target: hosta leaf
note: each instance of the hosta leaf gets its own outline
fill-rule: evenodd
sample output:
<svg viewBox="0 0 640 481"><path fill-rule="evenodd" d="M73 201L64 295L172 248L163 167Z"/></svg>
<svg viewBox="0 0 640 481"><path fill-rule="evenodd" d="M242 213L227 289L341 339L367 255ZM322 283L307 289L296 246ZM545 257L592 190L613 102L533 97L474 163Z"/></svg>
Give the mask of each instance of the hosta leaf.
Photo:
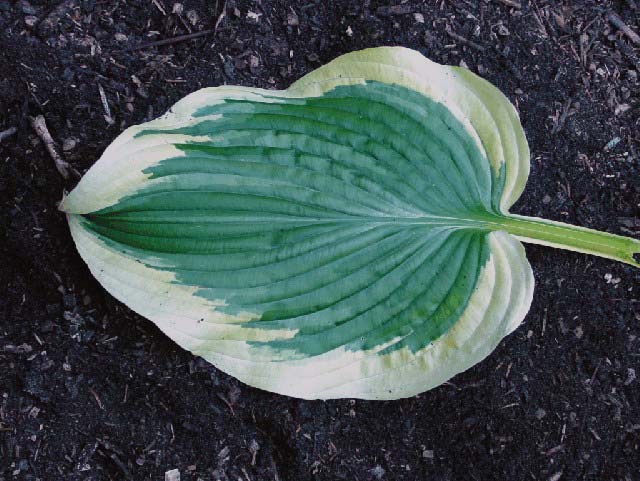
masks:
<svg viewBox="0 0 640 481"><path fill-rule="evenodd" d="M128 129L116 139L63 203L77 248L102 286L131 308L156 323L171 339L250 385L302 398L353 397L387 399L413 395L438 385L487 356L503 337L519 325L529 308L533 289L532 272L518 238L593 253L633 264L638 241L548 221L513 216L507 212L523 190L529 171L528 147L514 107L495 87L464 69L435 64L413 51L401 48L376 48L345 55L302 78L284 92L227 86L200 90L180 101L163 118Z"/></svg>

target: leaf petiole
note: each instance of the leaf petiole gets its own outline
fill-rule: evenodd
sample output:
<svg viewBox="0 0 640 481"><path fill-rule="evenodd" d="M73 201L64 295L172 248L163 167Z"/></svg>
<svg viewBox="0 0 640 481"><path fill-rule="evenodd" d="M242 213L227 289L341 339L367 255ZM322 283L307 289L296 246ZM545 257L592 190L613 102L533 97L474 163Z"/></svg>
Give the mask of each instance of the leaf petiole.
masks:
<svg viewBox="0 0 640 481"><path fill-rule="evenodd" d="M503 217L498 217L493 221L487 221L488 227L494 230L503 230L513 235L523 242L532 243L584 253L591 254L619 261L640 268L640 264L633 256L640 254L640 240L550 220L539 218L510 214Z"/></svg>

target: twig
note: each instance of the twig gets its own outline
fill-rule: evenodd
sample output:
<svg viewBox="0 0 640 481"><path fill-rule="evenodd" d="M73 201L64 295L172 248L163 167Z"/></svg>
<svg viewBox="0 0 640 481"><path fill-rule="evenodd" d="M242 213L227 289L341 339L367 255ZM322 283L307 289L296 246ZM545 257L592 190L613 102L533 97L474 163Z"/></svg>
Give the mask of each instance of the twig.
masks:
<svg viewBox="0 0 640 481"><path fill-rule="evenodd" d="M278 471L276 463L272 455L270 460L272 468L274 472L274 480L276 481L280 481L279 474L278 476Z"/></svg>
<svg viewBox="0 0 640 481"><path fill-rule="evenodd" d="M417 8L411 5L394 5L390 6L382 6L376 9L376 14L383 16L402 15L411 13Z"/></svg>
<svg viewBox="0 0 640 481"><path fill-rule="evenodd" d="M459 42L477 50L481 52L485 52L485 47L478 44L461 36L454 32L447 26L446 32L450 37Z"/></svg>
<svg viewBox="0 0 640 481"><path fill-rule="evenodd" d="M110 125L112 125L115 123L111 115L111 114L107 98L103 88L101 84L98 81L98 87L100 96L104 111L105 111L105 118L106 122Z"/></svg>
<svg viewBox="0 0 640 481"><path fill-rule="evenodd" d="M126 478L131 479L131 475L126 466L119 458L116 453L111 453L109 457L112 459L112 460L124 474Z"/></svg>
<svg viewBox="0 0 640 481"><path fill-rule="evenodd" d="M624 34L634 43L637 45L640 45L640 37L637 33L624 23L622 19L616 14L610 11L606 16L608 21L616 27Z"/></svg>
<svg viewBox="0 0 640 481"><path fill-rule="evenodd" d="M154 4L163 15L164 16L168 15L167 14L165 9L163 5L157 0L152 0L152 1Z"/></svg>
<svg viewBox="0 0 640 481"><path fill-rule="evenodd" d="M235 417L235 412L234 412L232 404L229 401L225 396L219 393L217 393L217 395L227 406L230 410L233 416Z"/></svg>
<svg viewBox="0 0 640 481"><path fill-rule="evenodd" d="M514 0L497 0L500 2L504 4L513 8L520 9L522 8L522 5L518 2Z"/></svg>
<svg viewBox="0 0 640 481"><path fill-rule="evenodd" d="M11 127L1 132L0 133L0 142L13 135L17 132L17 128L15 127Z"/></svg>
<svg viewBox="0 0 640 481"><path fill-rule="evenodd" d="M174 44L199 38L211 34L215 34L217 31L219 26L226 16L227 0L225 0L222 10L215 24L213 29L209 29L165 39L145 43L123 49L120 51L126 52L154 47Z"/></svg>
<svg viewBox="0 0 640 481"><path fill-rule="evenodd" d="M121 52L126 52L154 47L174 44L202 37L216 32L216 28L213 28L189 34L177 36L171 38L158 40L129 47L121 50Z"/></svg>
<svg viewBox="0 0 640 481"><path fill-rule="evenodd" d="M247 481L251 481L251 479L249 475L246 470L246 468L242 467L241 470L245 477Z"/></svg>
<svg viewBox="0 0 640 481"><path fill-rule="evenodd" d="M70 172L80 178L79 174L70 164L63 160L57 152L55 147L55 143L48 130L45 119L41 114L35 117L30 117L30 124L44 144L46 149L53 160L58 171L65 180L69 178L69 174Z"/></svg>
<svg viewBox="0 0 640 481"><path fill-rule="evenodd" d="M558 117L556 122L551 131L552 134L555 134L561 131L568 117L575 113L570 110L572 99L568 98L563 105L562 110Z"/></svg>
<svg viewBox="0 0 640 481"><path fill-rule="evenodd" d="M225 0L223 6L222 10L214 26L214 33L216 32L221 22L222 22L226 15L227 0ZM217 1L216 3L216 9L217 7Z"/></svg>
<svg viewBox="0 0 640 481"><path fill-rule="evenodd" d="M94 397L98 406L101 410L104 410L104 406L101 401L96 391L91 388L88 388L88 392Z"/></svg>

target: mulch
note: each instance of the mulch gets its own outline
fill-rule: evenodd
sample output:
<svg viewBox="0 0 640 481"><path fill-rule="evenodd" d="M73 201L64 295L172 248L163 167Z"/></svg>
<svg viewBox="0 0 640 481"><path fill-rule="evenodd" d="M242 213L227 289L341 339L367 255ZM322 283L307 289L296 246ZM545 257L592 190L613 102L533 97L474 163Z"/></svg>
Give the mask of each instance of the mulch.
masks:
<svg viewBox="0 0 640 481"><path fill-rule="evenodd" d="M537 284L533 305L524 323L488 359L439 388L413 398L391 402L296 400L247 387L177 347L151 324L112 298L96 283L77 254L57 202L78 181L72 172L65 181L29 120L42 114L61 160L82 174L125 127L158 117L183 96L201 87L230 84L282 89L307 72L347 51L379 45L402 45L416 49L437 62L465 66L496 84L518 108L533 152L529 185L513 212L546 217L636 237L640 236L640 44L640 5L637 1L459 0L420 1L222 0L114 0L0 1L0 404L0 480L159 480L166 479L238 481L373 480L636 480L640 474L640 271L607 260L527 245Z"/></svg>

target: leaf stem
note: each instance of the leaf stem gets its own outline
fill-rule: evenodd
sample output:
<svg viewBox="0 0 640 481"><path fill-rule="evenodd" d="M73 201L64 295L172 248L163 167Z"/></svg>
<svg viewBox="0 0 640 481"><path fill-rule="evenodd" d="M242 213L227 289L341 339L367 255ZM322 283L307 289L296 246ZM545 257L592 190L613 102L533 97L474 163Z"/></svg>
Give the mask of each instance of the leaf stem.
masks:
<svg viewBox="0 0 640 481"><path fill-rule="evenodd" d="M633 257L640 254L640 240L550 220L533 217L522 216L510 214L489 222L490 226L500 226L500 230L504 230L515 236L521 241L595 255L615 260L640 268L640 263Z"/></svg>

